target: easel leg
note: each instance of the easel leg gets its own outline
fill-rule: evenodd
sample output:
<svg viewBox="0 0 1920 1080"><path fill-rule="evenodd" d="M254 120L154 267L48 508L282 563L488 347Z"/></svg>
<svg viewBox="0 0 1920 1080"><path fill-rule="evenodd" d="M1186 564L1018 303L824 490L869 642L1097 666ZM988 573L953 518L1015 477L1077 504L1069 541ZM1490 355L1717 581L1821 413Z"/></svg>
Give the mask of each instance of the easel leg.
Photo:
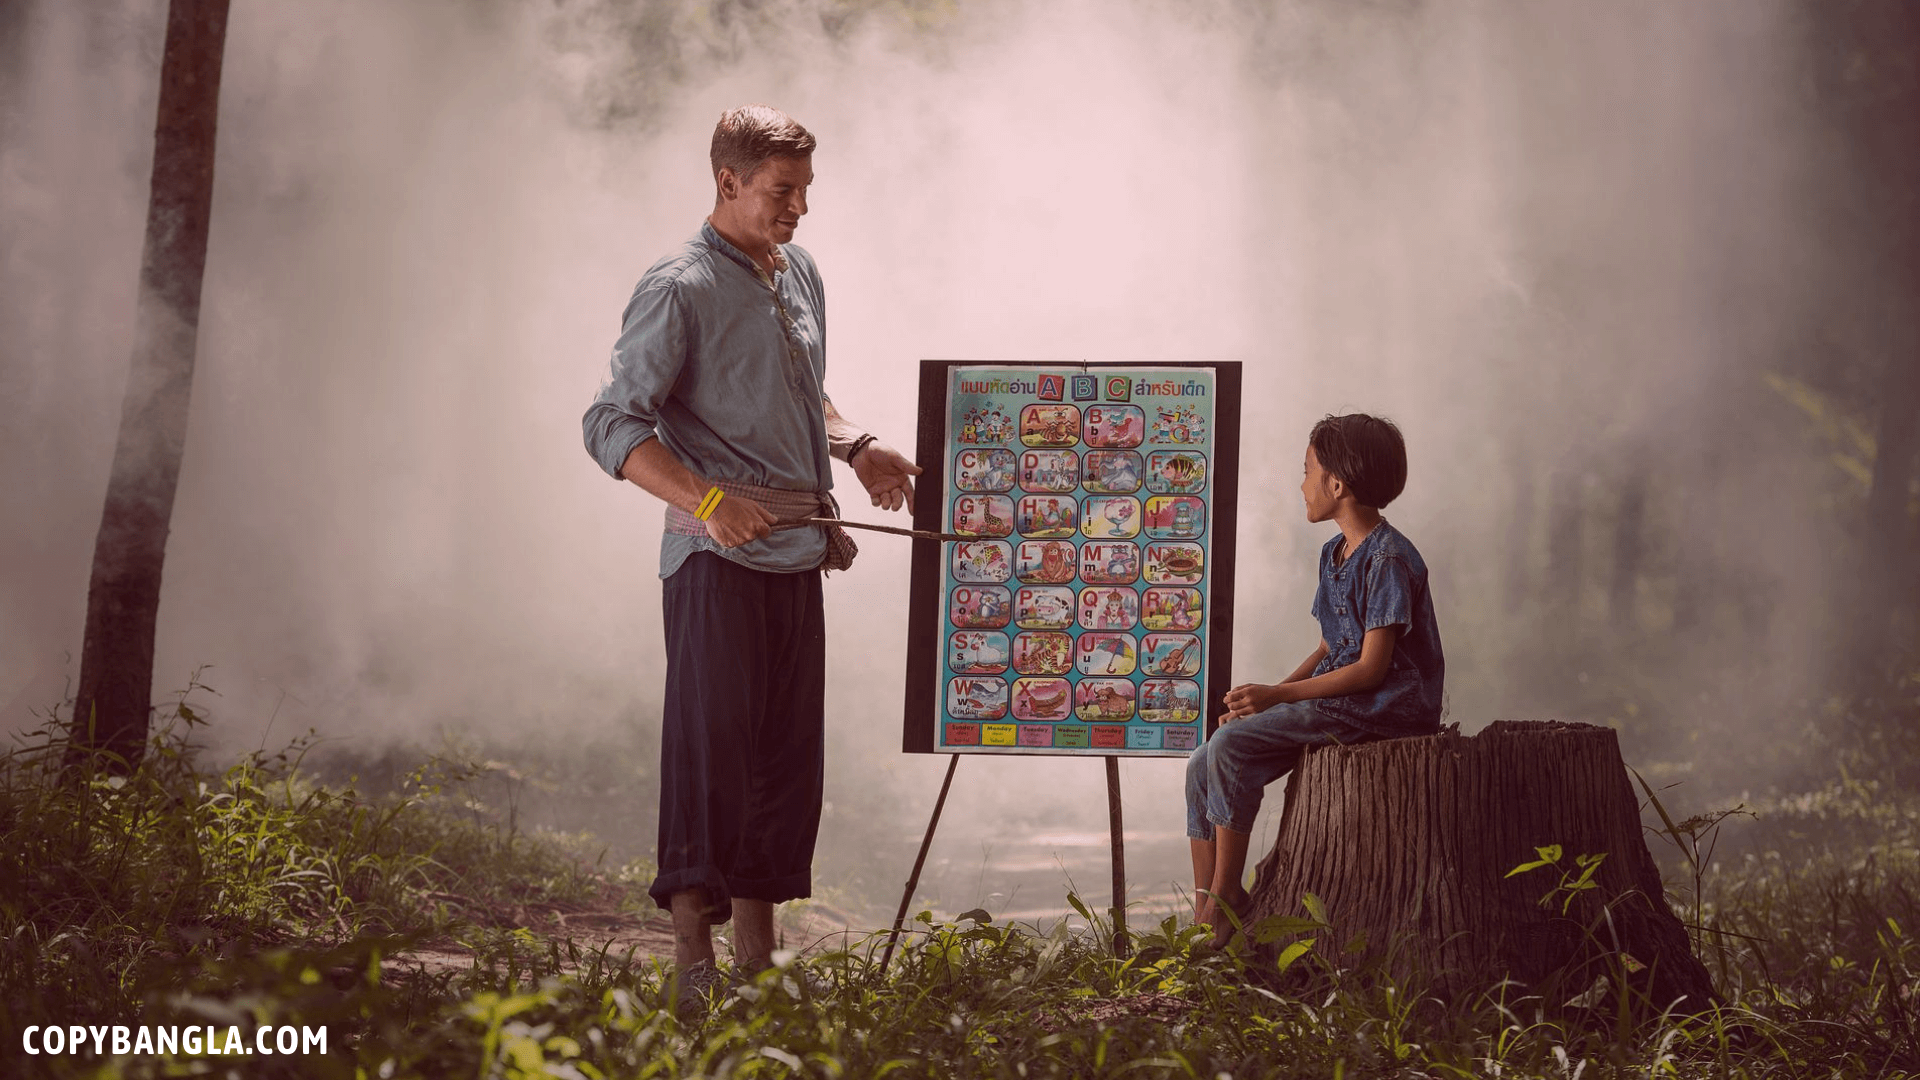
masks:
<svg viewBox="0 0 1920 1080"><path fill-rule="evenodd" d="M952 753L944 779L896 915L888 943L884 952L880 971L883 976L889 965L913 895L916 889L931 842L939 821L954 773L961 755Z"/></svg>
<svg viewBox="0 0 1920 1080"><path fill-rule="evenodd" d="M1116 958L1125 960L1130 954L1130 950L1126 911L1126 884L1122 814L1118 760L1116 756L1107 756L1105 760L1111 837L1113 947Z"/></svg>

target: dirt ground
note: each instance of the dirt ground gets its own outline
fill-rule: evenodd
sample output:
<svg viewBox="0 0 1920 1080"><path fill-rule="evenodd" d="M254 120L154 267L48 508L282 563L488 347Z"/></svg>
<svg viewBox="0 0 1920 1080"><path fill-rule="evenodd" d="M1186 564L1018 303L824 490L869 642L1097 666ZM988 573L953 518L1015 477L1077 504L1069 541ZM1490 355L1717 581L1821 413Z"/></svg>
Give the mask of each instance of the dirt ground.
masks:
<svg viewBox="0 0 1920 1080"><path fill-rule="evenodd" d="M518 922L543 941L571 941L583 957L604 952L611 959L624 959L630 952L636 960L655 959L670 964L674 950L671 923L664 911L569 910L524 911L528 917ZM863 925L857 927L846 914L814 902L783 907L779 914L780 947L804 953L855 946L876 930ZM474 950L450 940L411 950L386 959L381 966L386 972L437 975L467 970L474 965ZM715 927L716 948L723 960L727 958L729 926ZM495 928L511 928L513 922L493 921Z"/></svg>

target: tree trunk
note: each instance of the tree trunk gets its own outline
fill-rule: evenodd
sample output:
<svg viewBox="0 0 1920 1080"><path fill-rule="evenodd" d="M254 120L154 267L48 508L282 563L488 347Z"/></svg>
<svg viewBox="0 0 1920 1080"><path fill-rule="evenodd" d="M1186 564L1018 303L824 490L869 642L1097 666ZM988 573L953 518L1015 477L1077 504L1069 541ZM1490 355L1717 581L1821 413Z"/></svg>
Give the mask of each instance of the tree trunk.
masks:
<svg viewBox="0 0 1920 1080"><path fill-rule="evenodd" d="M1887 360L1873 471L1866 509L1865 546L1868 564L1881 568L1881 574L1863 574L1856 648L1857 675L1872 685L1885 685L1903 658L1901 635L1912 632L1901 624L1920 565L1920 559L1911 542L1911 489L1917 451L1920 447L1920 358L1914 351L1920 344L1920 327L1899 327L1902 347Z"/></svg>
<svg viewBox="0 0 1920 1080"><path fill-rule="evenodd" d="M1527 450L1521 440L1510 436L1507 442L1508 473L1512 504L1506 527L1504 562L1511 569L1503 575L1505 604L1509 611L1518 611L1536 592L1538 576L1533 571L1531 538L1535 522L1535 494L1534 455Z"/></svg>
<svg viewBox="0 0 1920 1080"><path fill-rule="evenodd" d="M1920 447L1920 305L1913 300L1920 285L1920 96L1920 82L1912 63L1913 50L1920 45L1920 12L1910 3L1878 5L1879 10L1859 14L1858 32L1872 37L1875 100L1856 120L1867 162L1877 178L1877 221L1883 226L1887 271L1892 283L1882 334L1886 356L1881 384L1875 455L1866 509L1864 555L1879 572L1861 577L1873 584L1861 599L1856 664L1870 686L1884 686L1903 662L1902 615L1907 615L1908 590L1920 572L1920 556L1909 541L1912 480Z"/></svg>
<svg viewBox="0 0 1920 1080"><path fill-rule="evenodd" d="M1564 464L1550 473L1547 513L1547 543L1543 593L1553 606L1550 626L1573 627L1578 625L1584 581L1582 552L1585 523L1584 480L1575 466Z"/></svg>
<svg viewBox="0 0 1920 1080"><path fill-rule="evenodd" d="M1848 293L1865 297L1863 325L1850 332L1861 336L1861 352L1885 357L1885 369L1867 404L1877 405L1875 458L1857 558L1872 570L1843 593L1845 632L1835 637L1839 673L1867 696L1882 692L1890 675L1899 676L1904 634L1912 634L1911 591L1920 587L1920 555L1913 550L1920 531L1909 511L1916 454L1920 444L1920 305L1913 300L1920 287L1920 68L1912 62L1920 43L1920 6L1906 0L1861 0L1805 7L1819 121L1838 133L1829 180L1823 182L1835 222L1845 232L1836 242L1847 255Z"/></svg>
<svg viewBox="0 0 1920 1080"><path fill-rule="evenodd" d="M80 676L67 756L69 767L83 765L94 752L108 751L107 766L119 771L137 762L147 736L150 713L154 643L164 553L185 439L210 219L217 110L229 0L171 0L163 57L150 196L132 359L115 452L91 572Z"/></svg>
<svg viewBox="0 0 1920 1080"><path fill-rule="evenodd" d="M1636 449L1628 458L1620 480L1618 509L1614 517L1614 529L1611 578L1609 584L1609 618L1616 631L1631 632L1635 625L1638 585L1645 563L1647 506L1651 476L1651 470L1646 456Z"/></svg>
<svg viewBox="0 0 1920 1080"><path fill-rule="evenodd" d="M1358 951L1383 959L1397 977L1424 977L1431 991L1448 998L1468 997L1510 977L1553 1006L1564 1006L1608 975L1612 992L1629 986L1644 1007L1698 1009L1715 998L1707 973L1691 953L1688 935L1665 901L1660 876L1643 840L1638 804L1611 730L1582 723L1502 721L1471 738L1450 729L1437 735L1310 751L1288 781L1284 814L1273 849L1258 867L1245 925L1273 915L1307 917L1304 894L1317 896L1333 928L1320 950L1344 949L1361 934ZM1604 854L1587 890L1556 888L1580 878L1579 857ZM1557 844L1559 863L1507 876Z"/></svg>

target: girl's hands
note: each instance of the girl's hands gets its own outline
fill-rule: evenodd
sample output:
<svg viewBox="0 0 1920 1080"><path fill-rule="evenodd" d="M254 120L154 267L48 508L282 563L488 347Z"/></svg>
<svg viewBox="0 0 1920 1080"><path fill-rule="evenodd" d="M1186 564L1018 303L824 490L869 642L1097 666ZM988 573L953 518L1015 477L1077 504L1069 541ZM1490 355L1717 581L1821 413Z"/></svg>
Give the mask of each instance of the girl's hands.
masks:
<svg viewBox="0 0 1920 1080"><path fill-rule="evenodd" d="M1268 684L1246 683L1235 687L1227 692L1223 700L1229 711L1219 719L1222 724L1238 718L1255 714L1290 700L1284 684Z"/></svg>

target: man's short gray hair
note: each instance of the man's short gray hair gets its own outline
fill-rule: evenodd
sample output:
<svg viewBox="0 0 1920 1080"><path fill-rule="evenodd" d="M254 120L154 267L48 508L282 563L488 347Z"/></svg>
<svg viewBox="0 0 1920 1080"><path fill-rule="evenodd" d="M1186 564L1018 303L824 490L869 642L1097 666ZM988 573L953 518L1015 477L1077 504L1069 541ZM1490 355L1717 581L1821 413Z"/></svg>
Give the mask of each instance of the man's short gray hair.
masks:
<svg viewBox="0 0 1920 1080"><path fill-rule="evenodd" d="M746 183L760 166L772 157L805 157L811 155L816 145L815 137L804 127L780 110L761 104L751 104L724 112L715 128L711 143L710 160L716 179L722 168L731 169L742 184Z"/></svg>

